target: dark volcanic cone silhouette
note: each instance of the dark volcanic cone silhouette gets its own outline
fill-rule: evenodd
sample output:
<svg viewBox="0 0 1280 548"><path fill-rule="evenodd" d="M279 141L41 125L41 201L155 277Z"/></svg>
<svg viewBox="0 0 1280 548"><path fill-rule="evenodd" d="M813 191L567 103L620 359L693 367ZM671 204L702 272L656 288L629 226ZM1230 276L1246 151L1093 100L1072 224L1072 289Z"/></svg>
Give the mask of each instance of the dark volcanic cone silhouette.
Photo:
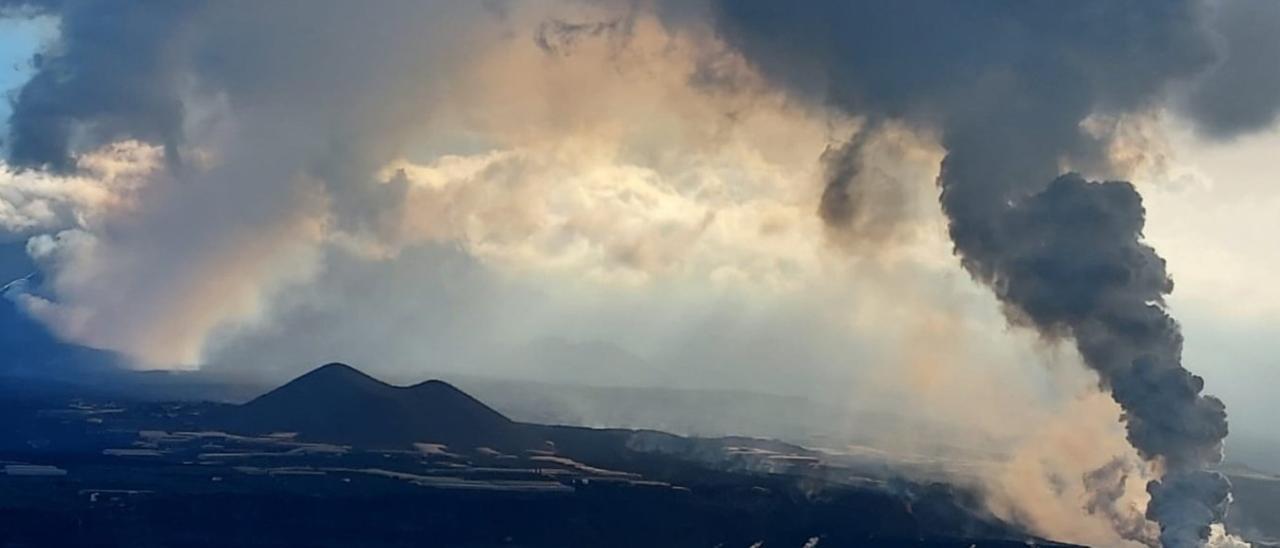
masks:
<svg viewBox="0 0 1280 548"><path fill-rule="evenodd" d="M433 380L407 387L391 386L344 364L332 363L316 369L272 391L230 411L218 421L220 426L235 432L257 434L276 432L296 432L300 439L364 447L405 448L416 442L447 444L454 451L466 451L478 446L511 450L535 447L541 442L524 427L447 383Z"/></svg>

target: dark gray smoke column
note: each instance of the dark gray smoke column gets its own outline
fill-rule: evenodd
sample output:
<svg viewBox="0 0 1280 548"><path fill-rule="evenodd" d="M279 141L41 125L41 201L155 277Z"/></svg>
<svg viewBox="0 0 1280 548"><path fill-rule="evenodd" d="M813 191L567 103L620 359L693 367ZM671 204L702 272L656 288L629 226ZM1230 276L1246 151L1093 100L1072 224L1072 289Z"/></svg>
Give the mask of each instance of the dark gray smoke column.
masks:
<svg viewBox="0 0 1280 548"><path fill-rule="evenodd" d="M1145 458L1162 461L1166 470L1163 480L1147 487L1153 497L1147 515L1162 525L1164 546L1193 546L1208 535L1207 525L1223 520L1230 486L1223 476L1203 469L1219 462L1227 427L1225 408L1218 399L1200 394L1204 381L1181 367L1181 336L1176 322L1163 310L1163 296L1173 288L1162 259L1141 240L1143 213L1140 197L1128 182L1091 183L1071 173L1055 180L1043 191L1014 204L973 238L972 248L961 248L975 276L989 284L1010 308L1010 315L1047 333L1072 335L1086 363L1095 370L1122 408L1130 442ZM943 177L943 184L964 184Z"/></svg>
<svg viewBox="0 0 1280 548"><path fill-rule="evenodd" d="M1167 547L1201 546L1212 523L1221 522L1230 489L1224 477L1206 469L1219 462L1228 424L1222 402L1201 393L1203 381L1182 367L1180 327L1166 312L1163 298L1173 289L1162 259L1143 240L1144 212L1140 196L1128 182L1089 182L1074 174L1060 175L1063 165L1110 174L1105 138L1087 134L1080 127L1089 116L1139 111L1159 99L1168 83L1200 73L1215 60L1202 6L1192 1L1153 2L994 0L968 2L911 0L889 2L721 0L712 7L718 32L767 76L799 96L828 103L868 119L870 128L890 119L937 132L947 152L938 182L956 253L972 276L994 289L1012 322L1036 328L1044 337L1073 339L1084 359L1122 407L1129 440L1142 456L1163 466L1163 479L1151 484L1148 517L1161 524L1161 543ZM844 166L829 183L828 194L848 195L857 183L857 166ZM823 218L833 218L824 201Z"/></svg>

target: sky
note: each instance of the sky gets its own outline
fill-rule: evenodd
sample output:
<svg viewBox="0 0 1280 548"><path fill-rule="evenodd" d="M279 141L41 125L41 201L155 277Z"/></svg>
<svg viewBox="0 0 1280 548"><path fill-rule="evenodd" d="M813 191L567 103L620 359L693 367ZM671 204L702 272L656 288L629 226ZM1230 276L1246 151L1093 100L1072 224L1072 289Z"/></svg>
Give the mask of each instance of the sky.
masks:
<svg viewBox="0 0 1280 548"><path fill-rule="evenodd" d="M1178 284L1171 301L1186 332L1186 358L1231 405L1234 428L1257 436L1275 433L1265 419L1275 400L1268 387L1280 380L1280 360L1276 340L1280 300L1269 280L1280 265L1280 247L1274 245L1274 235L1280 232L1280 216L1268 214L1280 208L1280 192L1267 169L1270 153L1280 147L1280 131L1273 129L1229 143L1204 142L1184 133L1177 137L1176 149L1190 175L1185 187L1175 183L1147 194L1151 218L1148 234L1169 260Z"/></svg>
<svg viewBox="0 0 1280 548"><path fill-rule="evenodd" d="M1010 503L1043 495L1018 477L1096 468L1119 456L1177 479L1210 465L1225 433L1219 396L1234 435L1276 439L1269 420L1280 371L1280 288L1270 279L1280 268L1280 192L1269 164L1280 144L1280 4L1269 0L1183 1L1127 7L1087 1L1067 10L1044 4L909 2L896 7L814 0L789 7L765 2L663 1L398 2L357 11L341 2L279 3L248 10L229 2L144 7L0 0L0 83L6 160L0 166L0 272L7 286L9 325L39 325L67 345L108 351L133 368L197 370L276 383L324 362L343 361L406 383L448 372L497 378L799 395L858 411L910 412L953 427L957 440L1004 439L1013 464L994 480ZM1047 507L1037 518L1042 529L1106 543L1115 531ZM56 368L27 351L23 369Z"/></svg>

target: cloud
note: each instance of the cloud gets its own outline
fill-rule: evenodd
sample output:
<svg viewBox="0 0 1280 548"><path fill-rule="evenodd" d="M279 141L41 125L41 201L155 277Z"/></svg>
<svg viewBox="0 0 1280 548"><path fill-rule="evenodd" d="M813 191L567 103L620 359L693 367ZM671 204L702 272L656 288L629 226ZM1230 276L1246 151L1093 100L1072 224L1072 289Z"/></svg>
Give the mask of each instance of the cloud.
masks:
<svg viewBox="0 0 1280 548"><path fill-rule="evenodd" d="M1202 393L1204 381L1181 366L1182 332L1164 307L1164 296L1173 290L1162 259L1143 240L1144 216L1140 197L1128 182L1089 182L1069 170L1123 177L1130 158L1113 158L1119 135L1090 131L1097 116L1144 115L1168 99L1170 89L1210 68L1216 56L1202 6L1191 1L1141 5L1082 1L1070 4L906 2L876 4L817 1L796 6L750 1L713 2L716 30L770 80L795 95L866 118L874 129L884 120L936 133L946 155L937 181L955 252L974 279L991 287L1015 324L1033 327L1049 340L1073 339L1084 360L1122 408L1129 439L1141 456L1160 465L1163 476L1150 484L1149 517L1161 523L1161 543L1167 546L1201 546L1214 523L1220 522L1229 485L1222 475L1204 470L1220 461L1227 425L1223 402ZM841 227L853 220L865 170L858 165L860 134L835 156L821 212L827 222ZM873 232L890 221L876 219L862 230Z"/></svg>
<svg viewBox="0 0 1280 548"><path fill-rule="evenodd" d="M1202 134L1219 139L1230 138L1273 127L1280 113L1280 68L1275 61L1280 54L1280 4L1265 0L1224 0L1211 3L1213 12L1211 24L1217 38L1219 61L1189 88L1185 109Z"/></svg>
<svg viewBox="0 0 1280 548"><path fill-rule="evenodd" d="M395 188L373 180L373 171L402 152L409 134L425 124L424 104L470 46L485 41L484 24L497 33L497 14L481 5L406 2L370 11L340 2L308 4L305 10L282 4L263 9L216 2L119 11L101 4L24 3L30 9L59 19L59 40L40 54L34 75L17 93L10 122L9 169L43 169L72 178L94 179L79 186L79 204L108 184L84 168L85 156L104 146L135 139L163 149L165 168L147 175L128 212L95 207L90 225L47 210L29 183L17 199L5 197L32 233L38 220L41 231L31 249L40 249L39 264L48 274L38 315L64 336L98 347L124 352L151 366L197 365L205 335L222 323L252 321L274 288L309 278L316 245L333 234L358 239L380 239L386 216L399 210ZM313 40L314 36L338 36L344 40Z"/></svg>
<svg viewBox="0 0 1280 548"><path fill-rule="evenodd" d="M33 238L30 248L47 274L38 315L66 338L129 354L150 367L196 366L208 334L219 327L256 321L280 289L314 278L322 248L332 242L371 256L394 256L405 244L452 240L497 263L525 266L573 263L593 276L640 282L653 273L675 270L697 242L713 231L727 199L765 210L775 229L809 190L792 184L809 153L777 145L792 139L823 141L826 127L814 117L796 124L783 101L752 88L747 70L720 55L717 70L745 83L739 92L710 95L688 85L704 60L702 37L676 40L651 18L626 24L626 31L589 33L551 55L538 45L554 21L611 21L629 13L616 7L535 3L502 10L478 4L405 2L370 11L339 2L309 4L303 12L281 4L263 12L214 2L106 17L95 4L35 5L59 18L60 38L42 54L35 74L16 96L9 151L14 180L4 201L10 237ZM131 142L146 142L160 166L119 177L96 174L90 164L97 150ZM464 185L452 171L464 164L483 164L483 172ZM762 184L784 204L736 194ZM775 130L747 140L730 128L748 126ZM426 169L449 180L437 186L413 177ZM548 194L581 185L562 200ZM343 40L311 40L315 34L346 36ZM736 277L743 269L731 267L721 276ZM128 177L129 189L113 181Z"/></svg>
<svg viewBox="0 0 1280 548"><path fill-rule="evenodd" d="M376 8L339 1L292 3L193 2L153 9L30 0L5 4L58 19L59 37L33 62L35 73L14 97L0 215L6 241L22 240L43 277L20 295L25 311L71 341L120 352L152 368L269 361L391 360L407 369L419 355L502 368L564 330L577 333L553 354L607 340L637 364L706 364L707 379L733 378L735 363L787 380L824 378L865 358L889 364L866 372L899 395L925 396L931 412L962 417L990 434L1019 421L1008 409L1057 406L1050 381L1020 365L1039 360L1025 335L982 336L1001 327L995 297L1013 324L1037 328L1045 345L1070 340L1123 409L1129 439L1167 483L1153 484L1155 517L1217 506L1181 495L1217 493L1201 469L1213 462L1226 426L1221 406L1181 364L1181 334L1163 305L1170 286L1163 260L1143 239L1144 211L1134 186L1110 181L1151 160L1134 121L1168 105L1171 91L1193 84L1187 113L1227 134L1268 115L1268 83L1257 79L1240 114L1209 99L1261 62L1248 49L1263 35L1225 4L1214 22L1200 3L902 1L889 3L727 1L671 2L386 2ZM1199 541L1210 529L1166 526L1169 543ZM947 251L992 294L976 294ZM1100 467L1117 455L1090 455Z"/></svg>
<svg viewBox="0 0 1280 548"><path fill-rule="evenodd" d="M0 164L0 235L10 240L71 227L92 226L102 221L105 216L130 211L136 202L136 196L148 182L148 177L156 171L160 161L159 150L136 142L124 142L107 146L79 158L80 175L67 177L32 171L19 170L7 164Z"/></svg>

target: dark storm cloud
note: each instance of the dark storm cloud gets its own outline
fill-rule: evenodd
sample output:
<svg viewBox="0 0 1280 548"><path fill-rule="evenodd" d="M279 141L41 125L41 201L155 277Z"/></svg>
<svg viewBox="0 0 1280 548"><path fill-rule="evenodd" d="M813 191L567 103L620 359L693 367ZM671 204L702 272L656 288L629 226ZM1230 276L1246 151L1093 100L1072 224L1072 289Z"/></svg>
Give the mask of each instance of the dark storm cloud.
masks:
<svg viewBox="0 0 1280 548"><path fill-rule="evenodd" d="M1228 486L1221 476L1201 470L1218 461L1227 426L1221 401L1201 394L1204 382L1181 367L1182 334L1162 303L1173 287L1161 258L1142 239L1144 213L1139 195L1128 182L1091 183L1076 175L1059 176L1062 163L1090 172L1113 173L1106 154L1107 137L1086 133L1081 126L1091 116L1140 111L1164 99L1168 86L1200 74L1216 60L1204 6L1194 1L1136 2L977 1L914 0L891 2L725 0L713 3L717 30L767 76L797 96L835 106L872 123L891 119L936 132L946 152L938 182L955 250L966 270L995 291L1013 321L1033 326L1049 338L1073 337L1083 357L1123 409L1129 440L1144 457L1161 461L1168 468L1163 482L1153 483L1150 516L1161 524L1165 546L1195 546L1206 537L1208 524L1219 521ZM820 210L828 223L848 223L857 185L856 163L833 171Z"/></svg>

